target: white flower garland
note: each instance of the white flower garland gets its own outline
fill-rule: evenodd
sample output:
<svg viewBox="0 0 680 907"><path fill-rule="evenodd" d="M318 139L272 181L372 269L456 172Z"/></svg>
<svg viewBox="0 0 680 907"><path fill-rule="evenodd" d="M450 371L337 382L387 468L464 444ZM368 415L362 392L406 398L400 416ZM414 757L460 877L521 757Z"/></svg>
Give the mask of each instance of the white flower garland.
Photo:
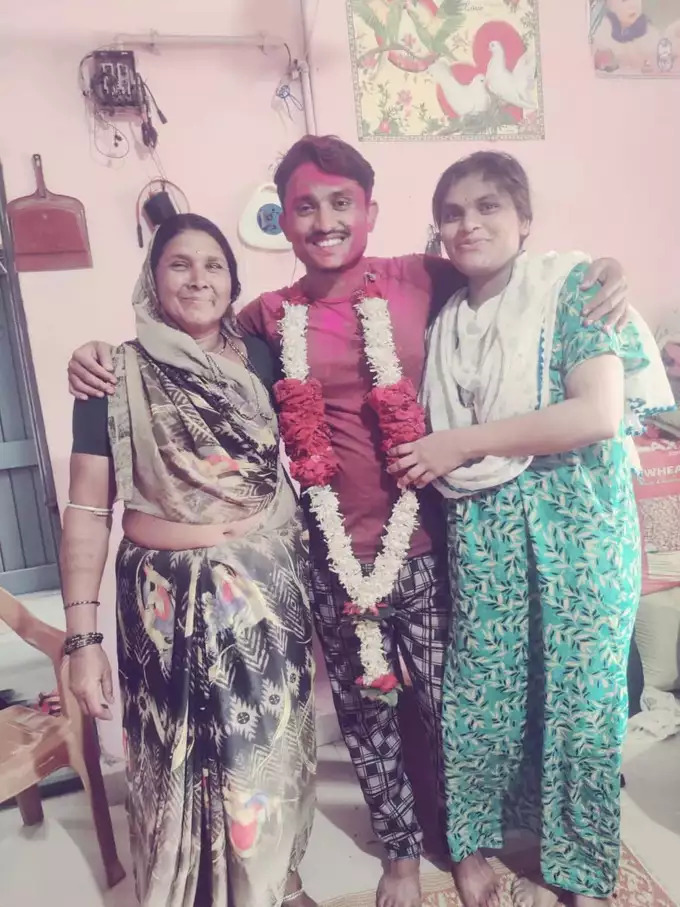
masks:
<svg viewBox="0 0 680 907"><path fill-rule="evenodd" d="M418 512L418 501L415 493L409 490L403 492L394 507L383 538L383 546L370 573L364 576L359 562L353 554L340 512L338 497L329 486L311 488L307 490L313 511L327 544L330 564L355 605L364 614L382 603L393 589L399 573L406 559ZM377 621L359 620L356 631L360 641L360 657L364 672L364 682L368 687L378 678L392 672L384 653L380 625Z"/></svg>
<svg viewBox="0 0 680 907"><path fill-rule="evenodd" d="M365 297L357 306L362 324L366 356L377 386L387 386L398 383L402 377L402 371L394 343L392 325L387 301L380 297Z"/></svg>
<svg viewBox="0 0 680 907"><path fill-rule="evenodd" d="M411 539L417 523L418 501L416 494L410 490L403 491L395 505L383 537L383 546L370 573L364 576L360 563L353 553L340 510L338 497L330 485L310 487L306 491L328 549L330 565L361 614L368 614L381 605L393 589L407 556ZM362 325L366 356L377 386L389 386L401 380L402 372L394 343L392 326L387 301L381 298L363 298L357 306ZM282 364L285 377L305 381L309 375L307 348L308 306L284 303L284 313L279 323L282 340ZM393 672L385 656L380 622L361 618L357 623L356 631L360 644L360 657L364 673L363 684L367 688L379 678Z"/></svg>
<svg viewBox="0 0 680 907"><path fill-rule="evenodd" d="M292 305L284 302L284 313L279 325L282 338L282 344L281 357L283 372L286 378L302 381L307 380L309 373L307 337L308 314L306 305Z"/></svg>

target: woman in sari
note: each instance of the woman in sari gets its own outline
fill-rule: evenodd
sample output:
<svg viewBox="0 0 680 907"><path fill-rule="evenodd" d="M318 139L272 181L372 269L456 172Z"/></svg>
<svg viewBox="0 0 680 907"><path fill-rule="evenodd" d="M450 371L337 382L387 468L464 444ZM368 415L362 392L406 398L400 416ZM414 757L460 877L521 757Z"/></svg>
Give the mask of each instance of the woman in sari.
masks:
<svg viewBox="0 0 680 907"><path fill-rule="evenodd" d="M314 907L303 891L297 871L310 833L314 807L315 743L310 613L305 588L306 540L295 495L280 462L277 424L268 391L273 375L268 350L260 341L239 336L231 309L240 289L233 252L218 227L197 215L179 215L165 222L156 233L133 298L138 337L116 351L117 390L114 397L75 402L70 498L64 519L61 562L72 687L86 715L110 718L112 675L95 626L100 582L107 555L113 501L124 501L123 538L116 560L118 653L129 788L129 815L137 893L143 907Z"/></svg>
<svg viewBox="0 0 680 907"><path fill-rule="evenodd" d="M642 414L673 403L653 340L643 323L614 334L584 321L583 313L593 291L583 291L584 255L531 255L522 251L532 220L528 180L519 162L507 155L483 151L456 163L444 173L434 194L433 211L449 258L468 279L468 285L450 300L431 327L422 395L433 434L393 451L401 485L435 483L447 501L450 573L458 604L444 682L443 713L448 839L456 880L465 907L499 907L496 878L481 849L502 847L508 829L528 829L540 839L541 879L517 881L513 894L516 907L552 907L563 891L573 893L576 907L590 907L608 900L616 884L619 859L619 799L621 748L627 721L626 662L640 590L640 548L626 433ZM650 372L656 380L654 401L648 394Z"/></svg>

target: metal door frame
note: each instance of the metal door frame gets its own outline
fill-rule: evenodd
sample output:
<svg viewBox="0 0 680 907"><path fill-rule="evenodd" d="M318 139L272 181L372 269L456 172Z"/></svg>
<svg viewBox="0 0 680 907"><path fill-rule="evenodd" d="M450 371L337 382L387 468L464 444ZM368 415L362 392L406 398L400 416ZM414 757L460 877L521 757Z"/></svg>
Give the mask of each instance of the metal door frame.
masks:
<svg viewBox="0 0 680 907"><path fill-rule="evenodd" d="M23 383L37 451L38 469L49 519L49 527L52 531L56 547L58 551L61 534L61 524L56 491L44 426L37 382L32 358L28 328L18 276L14 264L14 252L12 235L6 214L7 200L2 163L0 161L0 236L2 241L0 245L5 254L0 253L0 279L7 279L9 291L8 313L10 328L13 332L19 364L19 380Z"/></svg>

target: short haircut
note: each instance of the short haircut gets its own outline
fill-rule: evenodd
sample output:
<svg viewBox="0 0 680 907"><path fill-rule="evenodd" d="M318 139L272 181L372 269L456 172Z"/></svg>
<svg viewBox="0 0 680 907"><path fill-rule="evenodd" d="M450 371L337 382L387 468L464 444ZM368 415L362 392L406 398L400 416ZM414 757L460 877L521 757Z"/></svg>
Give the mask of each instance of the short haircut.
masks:
<svg viewBox="0 0 680 907"><path fill-rule="evenodd" d="M471 175L480 175L484 180L494 183L498 189L505 192L511 197L517 213L522 220L532 221L533 217L530 188L527 174L517 159L507 153L480 151L454 162L440 177L432 199L432 210L435 224L439 227L442 220L444 201L452 186L461 180Z"/></svg>
<svg viewBox="0 0 680 907"><path fill-rule="evenodd" d="M286 154L278 166L274 178L280 200L283 205L287 188L295 171L303 164L312 163L325 173L344 177L358 183L364 191L367 200L371 200L375 179L374 170L370 164L353 146L334 136L317 136L307 135L294 144Z"/></svg>

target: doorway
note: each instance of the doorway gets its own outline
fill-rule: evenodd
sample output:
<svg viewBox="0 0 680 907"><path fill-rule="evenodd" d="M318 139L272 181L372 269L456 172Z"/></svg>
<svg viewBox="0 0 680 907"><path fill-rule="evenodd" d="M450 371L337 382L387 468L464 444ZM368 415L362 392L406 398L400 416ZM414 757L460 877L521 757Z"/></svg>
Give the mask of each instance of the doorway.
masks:
<svg viewBox="0 0 680 907"><path fill-rule="evenodd" d="M12 240L6 213L6 198L2 168L0 163L0 586L16 595L59 589L57 550L60 526L54 483L48 456L19 283L13 264Z"/></svg>

